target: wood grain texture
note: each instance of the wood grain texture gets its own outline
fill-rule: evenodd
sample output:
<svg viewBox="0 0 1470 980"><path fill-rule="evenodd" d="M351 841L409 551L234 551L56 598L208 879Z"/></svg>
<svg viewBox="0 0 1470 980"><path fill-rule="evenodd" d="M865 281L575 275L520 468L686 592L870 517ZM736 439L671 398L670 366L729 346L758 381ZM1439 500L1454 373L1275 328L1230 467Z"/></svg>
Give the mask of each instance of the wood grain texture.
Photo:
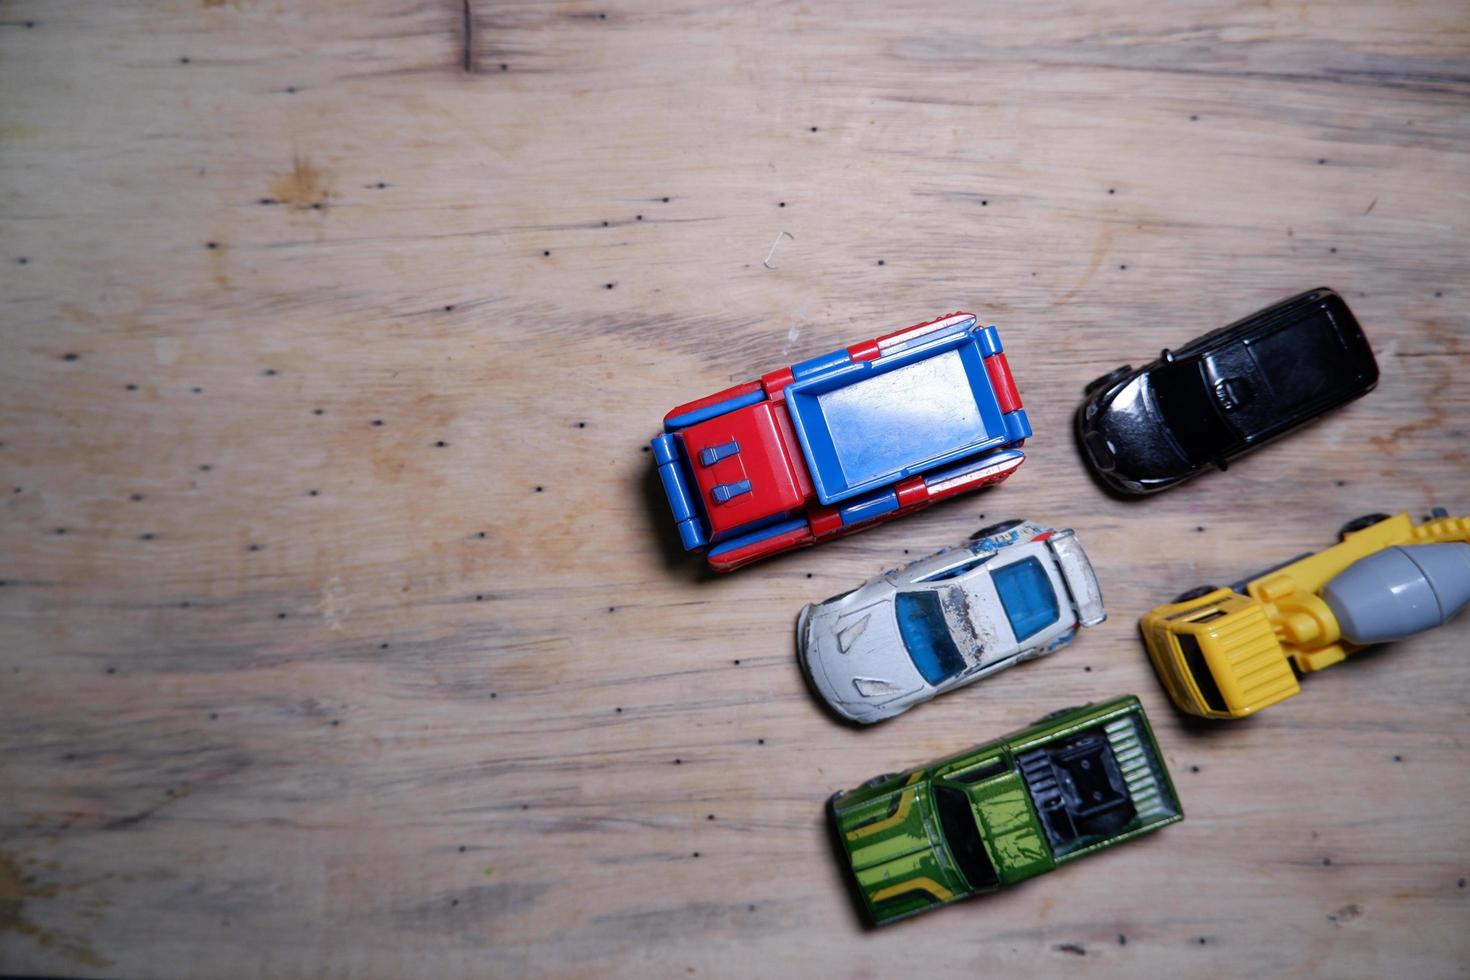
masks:
<svg viewBox="0 0 1470 980"><path fill-rule="evenodd" d="M1470 11L1461 0L1426 2L644 4L233 0L51 3L3 0L0 25L0 972L87 976L854 975L1459 975L1470 960L1466 620L1309 678L1301 697L1245 724L1188 725L1166 704L1135 633L1136 616L1185 586L1234 577L1330 540L1341 521L1372 510L1469 509ZM955 308L999 324L1036 431L1027 465L1002 487L842 541L716 578L680 556L645 450L665 409L733 382ZM1054 708L1127 691L1145 699L1189 814L1183 824L1006 893L876 932L861 931L824 836L822 803L831 791L1010 730ZM1113 618L1066 650L862 732L833 724L805 692L793 655L795 611L895 562L965 537L983 512L1074 526L1096 564ZM1371 336L1383 370L1376 393L1239 465L1137 505L1109 499L1084 476L1068 428L1083 382L1317 284L1343 290Z"/></svg>

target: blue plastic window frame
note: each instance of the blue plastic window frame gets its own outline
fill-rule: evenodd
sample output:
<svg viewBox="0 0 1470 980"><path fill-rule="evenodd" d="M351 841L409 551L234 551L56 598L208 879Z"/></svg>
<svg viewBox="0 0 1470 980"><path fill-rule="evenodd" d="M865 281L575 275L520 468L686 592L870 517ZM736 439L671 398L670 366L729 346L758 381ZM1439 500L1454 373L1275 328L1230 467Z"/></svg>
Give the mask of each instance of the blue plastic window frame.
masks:
<svg viewBox="0 0 1470 980"><path fill-rule="evenodd" d="M929 684L936 686L954 676L966 667L965 661L950 633L937 592L928 589L900 592L895 599L895 614L902 639L916 668Z"/></svg>
<svg viewBox="0 0 1470 980"><path fill-rule="evenodd" d="M1034 557L1028 557L992 571L991 577L1017 642L1023 641L1056 621L1061 613L1058 598L1040 561Z"/></svg>

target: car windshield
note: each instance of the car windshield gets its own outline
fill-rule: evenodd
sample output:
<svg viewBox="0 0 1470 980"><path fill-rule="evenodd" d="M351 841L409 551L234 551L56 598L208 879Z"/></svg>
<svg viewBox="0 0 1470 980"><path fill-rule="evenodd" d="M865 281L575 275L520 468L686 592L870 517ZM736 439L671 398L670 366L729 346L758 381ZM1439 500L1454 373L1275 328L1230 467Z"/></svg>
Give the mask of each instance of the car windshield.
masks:
<svg viewBox="0 0 1470 980"><path fill-rule="evenodd" d="M999 880L994 866L990 859L976 823L974 812L966 794L957 789L940 785L934 788L934 797L945 839L957 865L972 888L983 889L997 885Z"/></svg>
<svg viewBox="0 0 1470 980"><path fill-rule="evenodd" d="M1174 440L1193 465L1203 465L1221 456L1236 439L1216 411L1214 401L1202 375L1200 361L1190 360L1165 365L1150 373L1150 381L1161 416Z"/></svg>
<svg viewBox="0 0 1470 980"><path fill-rule="evenodd" d="M1200 646L1195 636L1184 631L1174 634L1187 665L1189 672L1207 705L1213 711L1224 713L1228 711L1223 696Z"/></svg>
<svg viewBox="0 0 1470 980"><path fill-rule="evenodd" d="M915 666L928 683L936 686L964 669L965 661L953 640L942 610L938 594L930 590L917 590L898 594L895 604L895 612L901 636Z"/></svg>
<svg viewBox="0 0 1470 980"><path fill-rule="evenodd" d="M1023 641L1056 621L1060 611L1056 593L1040 561L1033 556L995 570L992 574L992 579L1017 641Z"/></svg>
<svg viewBox="0 0 1470 980"><path fill-rule="evenodd" d="M1354 365L1349 361L1337 329L1324 312L1318 310L1315 314L1251 342L1248 348L1258 370L1270 386L1278 413L1291 410L1349 387L1355 378Z"/></svg>

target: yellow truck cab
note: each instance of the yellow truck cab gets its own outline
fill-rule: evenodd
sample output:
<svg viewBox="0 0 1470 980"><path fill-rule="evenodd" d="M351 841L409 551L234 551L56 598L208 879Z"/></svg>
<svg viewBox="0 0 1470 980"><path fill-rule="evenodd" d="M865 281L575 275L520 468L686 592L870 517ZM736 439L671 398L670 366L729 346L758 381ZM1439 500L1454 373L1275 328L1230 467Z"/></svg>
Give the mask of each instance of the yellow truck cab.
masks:
<svg viewBox="0 0 1470 980"><path fill-rule="evenodd" d="M1437 510L1435 517L1416 527L1409 515L1369 515L1344 525L1337 546L1299 557L1231 587L1206 586L1194 589L1142 617L1141 627L1150 658L1172 700L1182 711L1208 718L1241 718L1297 694L1300 676L1330 666L1364 645L1396 639L1443 623L1470 599L1470 517L1452 518Z"/></svg>

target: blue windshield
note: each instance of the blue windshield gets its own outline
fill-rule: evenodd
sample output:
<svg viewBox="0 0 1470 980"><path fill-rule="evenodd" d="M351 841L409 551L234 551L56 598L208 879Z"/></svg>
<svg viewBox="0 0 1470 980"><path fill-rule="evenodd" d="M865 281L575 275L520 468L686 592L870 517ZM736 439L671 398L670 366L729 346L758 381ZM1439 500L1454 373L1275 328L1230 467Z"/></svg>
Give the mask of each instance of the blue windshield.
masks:
<svg viewBox="0 0 1470 980"><path fill-rule="evenodd" d="M1057 597L1046 573L1038 559L1031 557L996 570L992 574L992 579L1012 629L1018 642L1026 639L1057 620L1059 613Z"/></svg>
<svg viewBox="0 0 1470 980"><path fill-rule="evenodd" d="M951 636L943 615L938 595L931 590L899 593L896 600L896 617L903 641L916 667L929 684L938 685L963 669L965 662Z"/></svg>

